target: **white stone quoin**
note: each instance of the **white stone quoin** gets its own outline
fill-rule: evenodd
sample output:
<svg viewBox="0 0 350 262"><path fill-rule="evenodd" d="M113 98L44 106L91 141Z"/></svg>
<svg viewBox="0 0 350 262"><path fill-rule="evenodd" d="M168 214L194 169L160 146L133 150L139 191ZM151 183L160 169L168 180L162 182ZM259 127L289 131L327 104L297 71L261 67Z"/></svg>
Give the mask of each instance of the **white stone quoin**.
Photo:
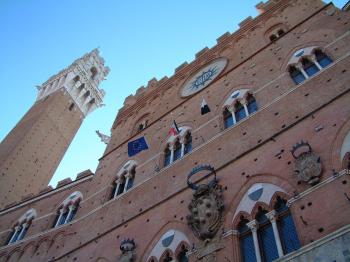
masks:
<svg viewBox="0 0 350 262"><path fill-rule="evenodd" d="M38 92L37 101L41 100L56 91L61 90L69 94L72 99L72 108L77 107L82 113L84 117L97 108L103 106L103 98L105 94L104 90L98 88L99 84L103 81L108 74L110 69L104 65L104 59L99 54L98 48L86 54L81 58L77 59L73 64L52 77L40 86L38 86Z"/></svg>

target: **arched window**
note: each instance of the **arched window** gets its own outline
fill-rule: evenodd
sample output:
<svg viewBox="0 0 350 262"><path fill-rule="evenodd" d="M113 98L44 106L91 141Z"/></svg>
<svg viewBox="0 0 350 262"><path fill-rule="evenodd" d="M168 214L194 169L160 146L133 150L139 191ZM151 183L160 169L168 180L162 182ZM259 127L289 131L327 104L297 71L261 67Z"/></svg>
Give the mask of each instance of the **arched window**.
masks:
<svg viewBox="0 0 350 262"><path fill-rule="evenodd" d="M269 38L272 43L274 41L277 40L278 36L277 36L274 34L272 34L272 36L271 34Z"/></svg>
<svg viewBox="0 0 350 262"><path fill-rule="evenodd" d="M302 65L304 70L307 74L310 77L317 73L319 70L319 69L316 65L316 64L311 61L311 60L307 58L303 58L302 61Z"/></svg>
<svg viewBox="0 0 350 262"><path fill-rule="evenodd" d="M239 238L241 250L241 258L243 262L255 262L256 260L255 252L254 247L254 243L252 233L250 229L247 225L248 222L249 224L249 219L246 219L242 216L238 225L237 229L239 234Z"/></svg>
<svg viewBox="0 0 350 262"><path fill-rule="evenodd" d="M175 161L181 158L181 142L180 144L179 140L177 140L174 145L174 160L172 161Z"/></svg>
<svg viewBox="0 0 350 262"><path fill-rule="evenodd" d="M280 238L284 253L285 254L287 254L300 248L300 244L298 236L296 232L296 229L289 209L286 204L287 201L278 196L275 204L274 207L278 217L277 223L279 231Z"/></svg>
<svg viewBox="0 0 350 262"><path fill-rule="evenodd" d="M320 65L323 68L327 66L333 62L325 53L320 50L316 50L315 52L315 56L317 61Z"/></svg>
<svg viewBox="0 0 350 262"><path fill-rule="evenodd" d="M286 32L282 29L279 29L277 33L278 35L278 37L280 37L284 35L285 33Z"/></svg>
<svg viewBox="0 0 350 262"><path fill-rule="evenodd" d="M256 220L258 223L258 228L259 244L261 251L261 256L264 262L265 261L272 261L278 258L279 256L274 235L273 229L269 219L266 214L268 213L268 212L260 207L259 206L259 211L256 216Z"/></svg>
<svg viewBox="0 0 350 262"><path fill-rule="evenodd" d="M58 227L58 226L66 224L72 221L76 215L77 212L79 207L79 204L82 199L82 194L79 192L74 192L61 204L60 208L57 213L55 221L53 225L53 227Z"/></svg>
<svg viewBox="0 0 350 262"><path fill-rule="evenodd" d="M184 146L184 154L186 154L192 151L192 137L190 132L188 132L185 137Z"/></svg>
<svg viewBox="0 0 350 262"><path fill-rule="evenodd" d="M169 147L170 146L166 147L164 154L165 155L164 158L164 167L168 166L169 164L170 166L171 160L171 149L170 151Z"/></svg>
<svg viewBox="0 0 350 262"><path fill-rule="evenodd" d="M232 113L226 108L225 108L223 113L224 127L226 128L230 127L234 124L233 119Z"/></svg>
<svg viewBox="0 0 350 262"><path fill-rule="evenodd" d="M193 144L192 143L191 128L187 127L179 127L180 131L179 133L175 135L173 134L168 138L167 145L164 151L164 163L163 161L164 167L165 167L180 159L186 154L191 153Z"/></svg>
<svg viewBox="0 0 350 262"><path fill-rule="evenodd" d="M245 118L246 116L246 112L244 106L239 102L237 102L235 106L235 116L236 122L238 122Z"/></svg>
<svg viewBox="0 0 350 262"><path fill-rule="evenodd" d="M311 77L327 66L333 62L328 56L317 47L313 46L314 47L307 47L299 50L295 52L288 63L289 67L289 72L291 77L296 84L299 84Z"/></svg>
<svg viewBox="0 0 350 262"><path fill-rule="evenodd" d="M224 127L227 128L234 125L248 116L258 110L258 108L256 100L252 94L248 89L241 89L233 92L230 97L225 100L223 111L223 115Z"/></svg>
<svg viewBox="0 0 350 262"><path fill-rule="evenodd" d="M33 220L36 216L36 212L34 209L30 209L18 220L16 224L13 228L8 240L7 244L15 243L16 242L22 240L25 236L28 230L31 225Z"/></svg>
<svg viewBox="0 0 350 262"><path fill-rule="evenodd" d="M90 70L91 74L91 78L94 79L95 79L96 75L97 77L98 71L96 68L97 67L92 67Z"/></svg>
<svg viewBox="0 0 350 262"><path fill-rule="evenodd" d="M113 198L126 192L133 187L135 175L136 173L136 162L133 160L129 160L118 173L117 176L116 180L114 181L114 185L111 198L113 199Z"/></svg>
<svg viewBox="0 0 350 262"><path fill-rule="evenodd" d="M293 80L295 84L299 84L306 80L306 78L299 69L298 70L295 66L291 66L289 70L290 75Z"/></svg>

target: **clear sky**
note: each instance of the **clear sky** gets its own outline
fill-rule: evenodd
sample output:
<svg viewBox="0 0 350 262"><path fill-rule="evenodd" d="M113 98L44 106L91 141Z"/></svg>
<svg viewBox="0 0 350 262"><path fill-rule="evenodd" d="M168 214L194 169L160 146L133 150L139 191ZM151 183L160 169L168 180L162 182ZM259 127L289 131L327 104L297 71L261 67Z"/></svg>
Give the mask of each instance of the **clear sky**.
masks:
<svg viewBox="0 0 350 262"><path fill-rule="evenodd" d="M1 61L0 66L1 84L0 123L0 141L10 131L35 101L37 92L35 86L44 82L51 76L69 65L76 59L98 46L111 72L101 86L106 92L105 102L106 106L95 111L85 119L55 174L50 184L56 186L57 181L70 176L73 180L78 173L88 168L94 172L105 148L95 133L97 129L109 136L111 126L119 109L122 105L125 98L154 77L158 79L173 75L174 69L185 61L193 61L195 53L206 46L210 47L216 44L216 39L226 31L233 32L237 30L238 23L250 15L254 17L257 13L254 7L260 0L178 0L174 1L166 0L58 0L54 1L42 0L0 0L0 35ZM347 0L336 0L335 5L341 8Z"/></svg>

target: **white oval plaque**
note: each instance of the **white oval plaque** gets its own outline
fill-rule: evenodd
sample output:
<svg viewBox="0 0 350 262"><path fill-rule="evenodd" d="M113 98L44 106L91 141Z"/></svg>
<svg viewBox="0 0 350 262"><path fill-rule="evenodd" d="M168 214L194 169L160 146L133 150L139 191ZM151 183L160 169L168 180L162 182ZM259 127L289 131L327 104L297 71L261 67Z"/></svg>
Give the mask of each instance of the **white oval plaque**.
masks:
<svg viewBox="0 0 350 262"><path fill-rule="evenodd" d="M184 97L189 96L203 89L209 85L224 69L227 63L227 59L225 58L220 58L213 61L209 64L200 70L186 82L181 92L181 96Z"/></svg>

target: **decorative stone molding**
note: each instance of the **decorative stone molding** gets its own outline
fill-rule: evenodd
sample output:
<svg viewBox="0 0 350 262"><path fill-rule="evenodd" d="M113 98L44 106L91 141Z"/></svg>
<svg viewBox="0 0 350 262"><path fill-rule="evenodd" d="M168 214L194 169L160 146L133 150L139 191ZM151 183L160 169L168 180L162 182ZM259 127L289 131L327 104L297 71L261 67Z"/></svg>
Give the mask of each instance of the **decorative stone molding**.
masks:
<svg viewBox="0 0 350 262"><path fill-rule="evenodd" d="M99 54L99 50L96 49L78 59L70 66L52 77L40 86L37 86L38 92L37 101L39 101L58 90L62 90L70 95L75 104L82 113L84 117L95 109L99 107L103 106L103 98L105 94L104 90L98 88L99 84L103 81L110 71L109 68L104 66L104 59Z"/></svg>

